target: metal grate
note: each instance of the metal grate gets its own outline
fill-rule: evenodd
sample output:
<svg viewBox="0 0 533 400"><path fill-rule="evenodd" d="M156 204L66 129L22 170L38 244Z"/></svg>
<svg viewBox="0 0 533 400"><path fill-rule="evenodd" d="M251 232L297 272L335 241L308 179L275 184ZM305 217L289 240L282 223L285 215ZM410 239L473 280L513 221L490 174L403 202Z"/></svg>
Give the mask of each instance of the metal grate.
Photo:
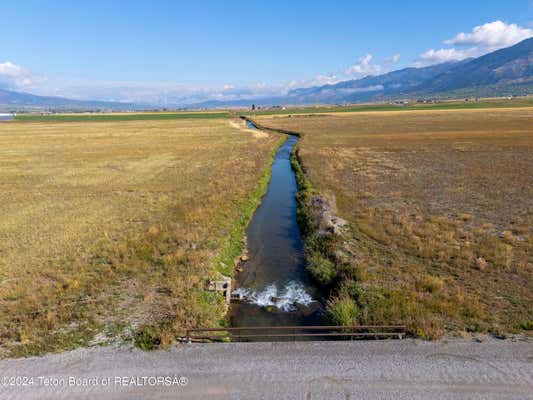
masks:
<svg viewBox="0 0 533 400"><path fill-rule="evenodd" d="M341 338L388 338L401 339L405 337L407 328L403 325L360 325L358 326L262 326L240 327L218 328L201 328L187 329L185 340L191 342L196 340L205 341L225 341L229 340L234 341L238 341L244 339L252 339L299 338L308 337L318 339L322 337L331 339L336 337Z"/></svg>

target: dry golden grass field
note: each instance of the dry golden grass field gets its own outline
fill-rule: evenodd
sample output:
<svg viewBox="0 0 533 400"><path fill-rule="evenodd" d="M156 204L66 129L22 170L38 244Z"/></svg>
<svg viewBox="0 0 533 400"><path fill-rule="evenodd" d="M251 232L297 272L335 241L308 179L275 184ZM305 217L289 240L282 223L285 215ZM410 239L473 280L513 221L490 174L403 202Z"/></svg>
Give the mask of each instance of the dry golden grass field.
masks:
<svg viewBox="0 0 533 400"><path fill-rule="evenodd" d="M13 122L0 124L0 354L24 355L70 348L93 341L103 341L131 330L141 343L172 341L174 333L187 326L217 324L225 311L220 296L214 296L202 290L205 280L221 260L231 258L238 249L243 222L254 208L268 180L269 160L280 139L278 135L258 134L244 128L243 122L222 118L215 119L185 118L176 120L52 122Z"/></svg>
<svg viewBox="0 0 533 400"><path fill-rule="evenodd" d="M509 109L447 110L323 114L319 115L259 116L254 118L260 125L302 133L298 156L314 190L336 201L337 215L349 221L349 231L336 251L335 282L330 308L339 321L350 323L407 323L415 334L432 339L447 333L486 332L507 333L533 329L533 108Z"/></svg>

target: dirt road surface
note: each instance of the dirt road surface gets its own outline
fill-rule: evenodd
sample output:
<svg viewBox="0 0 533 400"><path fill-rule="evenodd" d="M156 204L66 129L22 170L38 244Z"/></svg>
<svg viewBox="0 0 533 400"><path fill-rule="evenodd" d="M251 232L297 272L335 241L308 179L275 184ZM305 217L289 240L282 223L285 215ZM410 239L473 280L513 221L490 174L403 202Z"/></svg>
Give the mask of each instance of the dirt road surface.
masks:
<svg viewBox="0 0 533 400"><path fill-rule="evenodd" d="M8 359L0 361L0 399L99 399L313 399L533 399L533 342L489 339L481 343L470 340L458 340L438 342L425 342L413 340L391 341L248 343L203 344L182 344L167 350L145 352L125 346L97 347L26 359Z"/></svg>

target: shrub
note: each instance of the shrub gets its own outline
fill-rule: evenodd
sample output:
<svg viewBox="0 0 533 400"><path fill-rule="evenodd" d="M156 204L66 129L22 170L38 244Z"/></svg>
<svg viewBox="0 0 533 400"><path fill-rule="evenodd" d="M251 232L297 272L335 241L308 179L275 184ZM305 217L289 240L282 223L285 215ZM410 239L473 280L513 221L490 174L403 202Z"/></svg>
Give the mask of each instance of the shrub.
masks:
<svg viewBox="0 0 533 400"><path fill-rule="evenodd" d="M524 330L531 331L533 331L533 320L531 321L526 321L520 324L520 328Z"/></svg>
<svg viewBox="0 0 533 400"><path fill-rule="evenodd" d="M360 285L357 281L353 280L348 280L344 281L340 290L340 293L355 300L358 304L359 302L365 289L362 287Z"/></svg>
<svg viewBox="0 0 533 400"><path fill-rule="evenodd" d="M320 253L324 255L329 255L333 254L338 247L338 238L333 234L329 232L325 232L317 233L319 232L314 232L306 236L305 241L305 246L307 251L313 253Z"/></svg>
<svg viewBox="0 0 533 400"><path fill-rule="evenodd" d="M162 343L160 331L156 327L152 326L144 326L137 331L135 335L135 345L142 350L152 350L158 348Z"/></svg>
<svg viewBox="0 0 533 400"><path fill-rule="evenodd" d="M355 301L347 296L339 296L329 300L327 305L327 309L333 322L339 325L356 325L359 313L359 309Z"/></svg>
<svg viewBox="0 0 533 400"><path fill-rule="evenodd" d="M443 336L445 331L443 321L436 316L432 315L427 315L423 316L418 316L414 322L411 325L410 329L414 335L427 340L434 340L439 339Z"/></svg>
<svg viewBox="0 0 533 400"><path fill-rule="evenodd" d="M325 258L319 254L315 254L310 257L307 268L308 270L316 280L322 284L328 285L334 280L336 276L336 272L335 265L329 260Z"/></svg>
<svg viewBox="0 0 533 400"><path fill-rule="evenodd" d="M416 290L424 292L435 293L440 291L444 288L445 284L444 280L438 277L427 274L424 274L418 278L415 284Z"/></svg>
<svg viewBox="0 0 533 400"><path fill-rule="evenodd" d="M352 280L344 282L340 290L341 296L345 296L354 300L359 309L358 316L359 322L363 324L391 324L402 323L410 315L416 307L416 300L411 293L405 291L385 289L374 286L363 286L359 283Z"/></svg>

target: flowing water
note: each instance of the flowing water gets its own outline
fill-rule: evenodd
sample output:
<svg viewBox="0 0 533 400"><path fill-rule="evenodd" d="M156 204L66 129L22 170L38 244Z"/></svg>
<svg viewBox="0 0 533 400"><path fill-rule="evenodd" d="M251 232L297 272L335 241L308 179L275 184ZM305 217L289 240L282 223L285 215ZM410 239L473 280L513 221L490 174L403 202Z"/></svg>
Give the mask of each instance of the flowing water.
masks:
<svg viewBox="0 0 533 400"><path fill-rule="evenodd" d="M325 321L320 291L314 286L306 269L303 241L296 219L296 201L297 185L295 176L290 163L290 153L299 138L290 135L277 152L272 167L272 176L266 193L247 230L249 260L242 264L243 271L235 273L235 287L234 294L240 295L241 301L232 303L229 316L231 326L319 325ZM249 127L256 129L250 122Z"/></svg>

